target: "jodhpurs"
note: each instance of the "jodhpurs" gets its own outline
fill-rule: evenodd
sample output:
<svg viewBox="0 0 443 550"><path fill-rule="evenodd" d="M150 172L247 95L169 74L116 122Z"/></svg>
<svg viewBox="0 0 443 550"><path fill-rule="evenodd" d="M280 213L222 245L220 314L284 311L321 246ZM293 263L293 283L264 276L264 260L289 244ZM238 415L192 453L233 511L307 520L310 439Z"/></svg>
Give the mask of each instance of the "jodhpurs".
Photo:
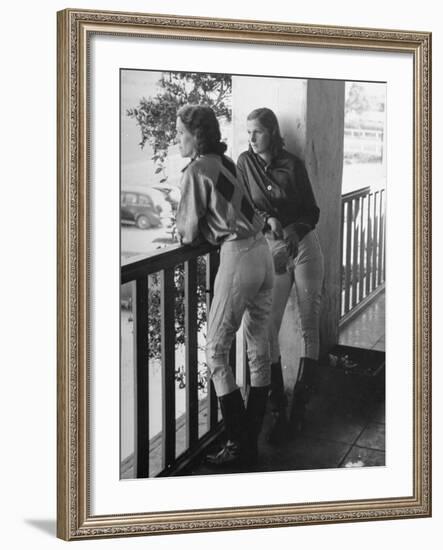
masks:
<svg viewBox="0 0 443 550"><path fill-rule="evenodd" d="M229 350L243 319L243 323L249 361L251 386L262 387L270 384L270 360L268 331L271 308L274 273L272 257L264 236L260 233L253 237L225 242L221 246L219 270L216 276L213 300L210 309L206 349L207 363L217 396L222 396L232 392L238 388L229 360Z"/></svg>
<svg viewBox="0 0 443 550"><path fill-rule="evenodd" d="M278 337L282 319L292 286L294 284L301 325L301 329L304 347L302 356L317 360L319 353L319 329L320 307L324 270L324 263L323 256L316 231L312 230L300 241L298 254L291 263L290 268L282 274L275 275L270 329L270 350L272 363L277 362L280 355L279 341Z"/></svg>

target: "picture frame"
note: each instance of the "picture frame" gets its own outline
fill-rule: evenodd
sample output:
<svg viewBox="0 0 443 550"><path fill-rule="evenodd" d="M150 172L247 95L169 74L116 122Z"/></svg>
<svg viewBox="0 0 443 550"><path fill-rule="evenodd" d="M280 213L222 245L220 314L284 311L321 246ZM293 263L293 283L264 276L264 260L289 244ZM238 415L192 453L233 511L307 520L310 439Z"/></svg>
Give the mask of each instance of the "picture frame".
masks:
<svg viewBox="0 0 443 550"><path fill-rule="evenodd" d="M58 13L58 155L57 174L58 212L57 225L58 283L57 406L58 441L57 474L57 535L64 540L257 528L390 519L429 517L431 513L431 147L431 34L426 32L303 25L293 23L250 21L68 9ZM97 145L90 135L95 123L91 90L98 94L98 64L92 53L92 39L97 36L105 38L104 52L114 40L121 38L137 47L147 38L161 47L170 39L195 44L202 52L216 46L247 45L257 48L311 49L325 56L331 51L346 52L358 57L375 53L381 57L399 54L406 56L412 69L412 141L411 145L412 187L409 192L410 230L406 236L411 282L409 301L411 310L410 351L410 397L412 454L408 469L410 491L393 496L349 497L342 499L282 497L261 496L249 505L201 505L183 504L177 508L154 502L161 492L174 494L174 479L149 480L153 498L135 510L117 509L107 512L94 510L97 471L105 464L90 453L101 422L95 401L98 381L94 373L94 346L99 345L97 329L103 305L95 300L93 282L102 257L95 241L98 200L91 182L98 168L90 159ZM160 58L154 68L163 69Z"/></svg>

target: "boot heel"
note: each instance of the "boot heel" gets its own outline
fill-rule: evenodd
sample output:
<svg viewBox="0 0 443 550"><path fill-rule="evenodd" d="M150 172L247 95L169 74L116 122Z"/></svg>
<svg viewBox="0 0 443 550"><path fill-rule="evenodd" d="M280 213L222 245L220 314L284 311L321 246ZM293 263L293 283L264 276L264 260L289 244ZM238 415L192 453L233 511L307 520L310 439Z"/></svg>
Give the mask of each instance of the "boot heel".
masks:
<svg viewBox="0 0 443 550"><path fill-rule="evenodd" d="M247 428L246 413L242 396L240 390L237 389L229 394L219 397L219 400L226 432L227 442L221 450L215 453L211 453L206 456L206 462L218 467L233 467L242 466L245 461L247 450Z"/></svg>

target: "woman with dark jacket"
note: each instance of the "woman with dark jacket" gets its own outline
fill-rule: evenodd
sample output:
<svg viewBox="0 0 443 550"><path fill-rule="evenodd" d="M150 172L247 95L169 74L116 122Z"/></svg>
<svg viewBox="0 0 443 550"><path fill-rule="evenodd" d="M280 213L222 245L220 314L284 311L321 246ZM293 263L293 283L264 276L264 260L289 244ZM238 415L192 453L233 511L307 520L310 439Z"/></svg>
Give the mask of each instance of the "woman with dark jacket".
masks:
<svg viewBox="0 0 443 550"><path fill-rule="evenodd" d="M287 428L286 407L278 336L284 312L292 287L295 287L304 346L293 394L290 419L293 426L300 431L304 418L305 410L315 380L319 350L319 320L321 295L324 271L323 257L315 227L319 219L319 212L305 166L301 159L284 149L277 118L273 111L267 108L260 108L251 112L247 118L249 149L241 154L237 163L238 175L248 189L255 207L262 217L265 224L264 232L273 256L275 272L270 337L271 361L271 381L270 398L273 422L269 437L269 441L277 443L284 437Z"/></svg>
<svg viewBox="0 0 443 550"><path fill-rule="evenodd" d="M252 205L243 184L237 179L235 163L225 155L226 145L222 143L217 118L210 107L188 104L180 109L177 120L177 132L181 156L191 159L182 176L182 192L176 219L176 226L182 243L193 246L205 241L220 246L220 264L215 280L214 295L209 314L206 347L207 363L216 393L219 399L227 436L227 443L220 451L206 458L214 465L236 465L251 468L257 459L257 440L261 427L269 390L270 376L269 344L267 338L274 275L271 254L262 232L263 221ZM243 318L251 381L246 410L229 361L229 350Z"/></svg>

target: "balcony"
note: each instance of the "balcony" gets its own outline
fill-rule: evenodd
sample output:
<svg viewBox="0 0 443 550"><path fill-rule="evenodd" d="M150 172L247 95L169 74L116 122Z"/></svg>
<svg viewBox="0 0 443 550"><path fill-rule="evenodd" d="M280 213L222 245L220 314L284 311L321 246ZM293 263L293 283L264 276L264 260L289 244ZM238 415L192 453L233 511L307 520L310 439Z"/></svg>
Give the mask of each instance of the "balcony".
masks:
<svg viewBox="0 0 443 550"><path fill-rule="evenodd" d="M126 347L131 349L128 368L132 371L133 399L121 400L132 404L127 416L132 418L133 440L127 447L131 452L122 452L121 477L126 478L179 475L199 475L221 473L209 467L202 458L208 449L219 444L222 434L221 417L213 387L205 378L203 349L206 326L206 314L210 306L218 263L218 251L207 245L196 249L174 246L158 254L144 257L122 266L121 276L122 292L127 308L127 326L132 325L132 332ZM364 377L348 375L346 369L332 368L326 351L322 357L318 391L309 404L307 423L301 434L288 433L287 443L276 449L265 441L271 418L267 414L259 443L260 455L257 471L299 470L384 464L384 376ZM384 192L370 193L369 188L342 196L341 256L343 264L339 332L339 344L370 350L369 361L384 366ZM236 373L237 382L247 398L248 372L242 339L240 333L231 351L231 363Z"/></svg>

